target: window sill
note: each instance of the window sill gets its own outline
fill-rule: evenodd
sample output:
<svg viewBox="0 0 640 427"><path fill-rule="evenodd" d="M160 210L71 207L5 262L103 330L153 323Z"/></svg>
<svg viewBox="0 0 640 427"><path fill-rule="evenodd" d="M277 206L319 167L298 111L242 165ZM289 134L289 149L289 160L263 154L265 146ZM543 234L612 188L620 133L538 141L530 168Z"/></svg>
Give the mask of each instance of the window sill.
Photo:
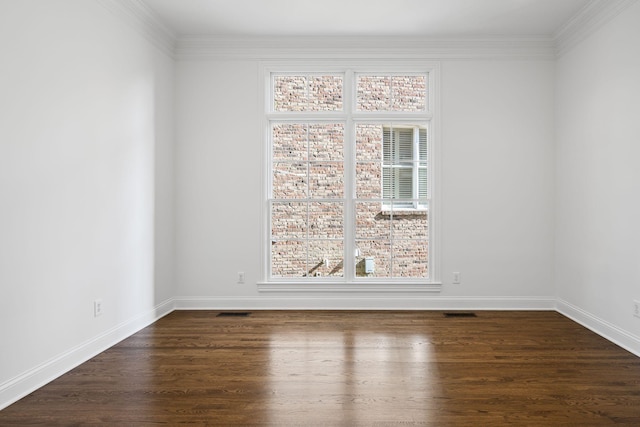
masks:
<svg viewBox="0 0 640 427"><path fill-rule="evenodd" d="M384 209L380 211L380 215L387 216L427 216L428 212L428 209L400 209L388 210Z"/></svg>
<svg viewBox="0 0 640 427"><path fill-rule="evenodd" d="M343 292L364 293L427 293L431 294L440 293L443 284L439 282L419 283L392 283L388 281L384 282L348 283L324 282L314 282L305 283L295 282L260 282L256 284L259 292L323 293L339 293Z"/></svg>

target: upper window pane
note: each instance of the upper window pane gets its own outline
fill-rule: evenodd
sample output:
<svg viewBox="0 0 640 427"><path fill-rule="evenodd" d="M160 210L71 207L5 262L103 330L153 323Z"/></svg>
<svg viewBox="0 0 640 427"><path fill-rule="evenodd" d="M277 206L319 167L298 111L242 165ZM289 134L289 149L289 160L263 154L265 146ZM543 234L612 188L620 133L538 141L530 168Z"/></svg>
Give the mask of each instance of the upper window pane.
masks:
<svg viewBox="0 0 640 427"><path fill-rule="evenodd" d="M367 75L363 74L357 76L357 85L356 92L357 102L356 109L359 111L389 111L412 112L426 111L427 105L427 74L415 75Z"/></svg>
<svg viewBox="0 0 640 427"><path fill-rule="evenodd" d="M305 112L328 111L340 111L343 107L343 77L340 75L275 75L273 78L273 92L274 110L280 112Z"/></svg>
<svg viewBox="0 0 640 427"><path fill-rule="evenodd" d="M327 123L325 124L313 124L309 125L308 138L310 160L314 161L333 160L343 160L344 134L344 124L340 123Z"/></svg>
<svg viewBox="0 0 640 427"><path fill-rule="evenodd" d="M308 126L305 124L292 124L287 123L283 124L276 124L272 127L273 157L273 161L285 161L289 160L298 161L306 161L308 154L308 147L307 143L308 137Z"/></svg>
<svg viewBox="0 0 640 427"><path fill-rule="evenodd" d="M356 125L356 161L381 161L383 156L383 125L373 124L364 124L360 123Z"/></svg>

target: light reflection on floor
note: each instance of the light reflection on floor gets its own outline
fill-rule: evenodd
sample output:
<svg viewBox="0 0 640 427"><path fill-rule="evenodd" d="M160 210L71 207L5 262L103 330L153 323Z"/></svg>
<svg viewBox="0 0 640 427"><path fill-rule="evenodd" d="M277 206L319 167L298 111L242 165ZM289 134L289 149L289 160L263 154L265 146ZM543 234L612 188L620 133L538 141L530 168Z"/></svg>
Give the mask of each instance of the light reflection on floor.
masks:
<svg viewBox="0 0 640 427"><path fill-rule="evenodd" d="M269 384L264 386L270 390L268 422L278 425L290 425L298 423L351 425L388 422L399 423L411 423L423 421L435 403L433 397L438 395L437 367L428 338L419 334L386 334L357 331L333 332L319 331L314 333L308 332L285 332L272 334L269 349ZM323 420L308 420L305 415L323 413ZM384 417L392 412L393 419Z"/></svg>

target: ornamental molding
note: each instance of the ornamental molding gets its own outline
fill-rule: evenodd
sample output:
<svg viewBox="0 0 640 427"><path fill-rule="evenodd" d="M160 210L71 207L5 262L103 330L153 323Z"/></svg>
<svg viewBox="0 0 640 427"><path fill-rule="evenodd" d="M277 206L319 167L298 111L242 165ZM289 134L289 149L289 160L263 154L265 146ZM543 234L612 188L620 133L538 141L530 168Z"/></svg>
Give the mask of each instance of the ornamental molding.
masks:
<svg viewBox="0 0 640 427"><path fill-rule="evenodd" d="M558 30L553 36L556 48L556 56L561 56L570 50L578 44L596 32L605 24L636 2L636 0L592 0Z"/></svg>
<svg viewBox="0 0 640 427"><path fill-rule="evenodd" d="M281 36L277 37L194 35L179 35L163 22L144 0L95 0L100 4L120 18L166 54L177 60L242 59L246 60L289 59L341 59L461 59L533 59L552 60L563 55L637 1L633 0L592 0L567 22L555 34L519 37L498 35L487 37L438 38L416 37L323 37L307 36L299 37Z"/></svg>
<svg viewBox="0 0 640 427"><path fill-rule="evenodd" d="M143 0L95 0L101 5L139 33L150 42L166 54L173 58L175 53L175 47L177 36L175 32L169 28Z"/></svg>
<svg viewBox="0 0 640 427"><path fill-rule="evenodd" d="M523 58L535 58L552 59L554 55L553 39L546 37L530 37L516 38L510 37L456 38L376 37L231 37L209 36L183 36L178 39L176 46L176 58L180 60L197 59L307 59L319 58L348 59L372 59L395 58L428 59Z"/></svg>

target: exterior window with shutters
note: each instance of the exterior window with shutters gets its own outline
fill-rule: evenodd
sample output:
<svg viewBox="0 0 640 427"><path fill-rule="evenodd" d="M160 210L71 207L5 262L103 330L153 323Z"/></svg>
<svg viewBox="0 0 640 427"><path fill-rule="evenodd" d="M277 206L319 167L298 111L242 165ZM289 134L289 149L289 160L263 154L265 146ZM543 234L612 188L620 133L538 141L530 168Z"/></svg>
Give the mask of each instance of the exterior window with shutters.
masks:
<svg viewBox="0 0 640 427"><path fill-rule="evenodd" d="M383 200L384 198L383 208L388 210L392 207L396 210L408 209L412 210L421 209L426 210L428 172L427 167L428 162L427 155L427 128L416 126L409 127L385 127L383 133Z"/></svg>
<svg viewBox="0 0 640 427"><path fill-rule="evenodd" d="M371 72L352 67L333 67L323 70L294 71L278 69L265 71L267 171L265 193L265 291L272 284L284 286L276 289L297 289L295 285L311 286L324 283L415 284L411 290L433 289L438 280L434 249L437 219L434 213L434 169L433 148L436 107L433 96L436 68L431 65L408 72Z"/></svg>

